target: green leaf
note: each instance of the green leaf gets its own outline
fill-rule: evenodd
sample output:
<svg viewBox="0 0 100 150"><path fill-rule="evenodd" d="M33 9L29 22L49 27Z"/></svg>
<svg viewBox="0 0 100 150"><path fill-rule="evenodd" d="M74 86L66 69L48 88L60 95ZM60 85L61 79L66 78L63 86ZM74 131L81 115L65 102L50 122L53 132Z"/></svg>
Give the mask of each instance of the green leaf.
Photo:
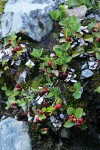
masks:
<svg viewBox="0 0 100 150"><path fill-rule="evenodd" d="M7 89L5 92L6 96L8 96L12 95L12 91L11 91Z"/></svg>
<svg viewBox="0 0 100 150"><path fill-rule="evenodd" d="M42 112L46 112L47 108L46 110L46 107L43 107L42 110Z"/></svg>
<svg viewBox="0 0 100 150"><path fill-rule="evenodd" d="M56 109L52 106L49 106L47 109L47 112L51 113Z"/></svg>
<svg viewBox="0 0 100 150"><path fill-rule="evenodd" d="M63 55L63 51L59 48L55 48L54 50L57 56L60 57Z"/></svg>
<svg viewBox="0 0 100 150"><path fill-rule="evenodd" d="M76 82L74 85L74 88L79 91L81 90L81 86L80 82Z"/></svg>
<svg viewBox="0 0 100 150"><path fill-rule="evenodd" d="M34 49L33 47L33 52L32 50L31 55L35 57L35 58L39 58L42 54L43 53L43 49Z"/></svg>
<svg viewBox="0 0 100 150"><path fill-rule="evenodd" d="M58 58L56 61L57 66L58 65L62 65L63 64L62 59L63 58Z"/></svg>
<svg viewBox="0 0 100 150"><path fill-rule="evenodd" d="M88 29L90 30L94 27L95 23L96 22L92 22L88 24Z"/></svg>
<svg viewBox="0 0 100 150"><path fill-rule="evenodd" d="M61 98L58 98L57 102L56 100L56 104L62 104L62 102Z"/></svg>
<svg viewBox="0 0 100 150"><path fill-rule="evenodd" d="M19 93L18 89L16 87L14 90L14 94L13 92L14 96L17 96Z"/></svg>
<svg viewBox="0 0 100 150"><path fill-rule="evenodd" d="M77 108L75 112L75 117L78 119L82 117L83 113L83 108Z"/></svg>
<svg viewBox="0 0 100 150"><path fill-rule="evenodd" d="M9 98L8 96L8 100L10 103L15 102L15 97L14 96L10 96Z"/></svg>
<svg viewBox="0 0 100 150"><path fill-rule="evenodd" d="M74 124L72 121L72 119L69 119L63 126L66 128L71 128Z"/></svg>
<svg viewBox="0 0 100 150"><path fill-rule="evenodd" d="M94 91L100 93L100 86Z"/></svg>
<svg viewBox="0 0 100 150"><path fill-rule="evenodd" d="M47 134L47 132L44 128L40 130L41 134Z"/></svg>
<svg viewBox="0 0 100 150"><path fill-rule="evenodd" d="M96 58L100 60L100 52L96 52Z"/></svg>
<svg viewBox="0 0 100 150"><path fill-rule="evenodd" d="M75 91L73 94L74 98L77 99L81 98L81 94L80 91Z"/></svg>
<svg viewBox="0 0 100 150"><path fill-rule="evenodd" d="M43 113L43 115L38 115L40 120L42 120L46 119L46 117Z"/></svg>
<svg viewBox="0 0 100 150"><path fill-rule="evenodd" d="M80 129L84 131L85 130L87 129L87 125L83 124L81 124Z"/></svg>
<svg viewBox="0 0 100 150"><path fill-rule="evenodd" d="M6 91L7 89L7 87L6 86L2 86L1 89L1 90Z"/></svg>
<svg viewBox="0 0 100 150"><path fill-rule="evenodd" d="M93 36L88 34L89 35L85 35L84 40L89 42L93 42Z"/></svg>
<svg viewBox="0 0 100 150"><path fill-rule="evenodd" d="M60 15L60 11L59 10L55 10L55 11L50 12L50 15L53 20L59 20Z"/></svg>
<svg viewBox="0 0 100 150"><path fill-rule="evenodd" d="M67 110L67 114L70 115L74 114L75 110L73 107L69 107Z"/></svg>

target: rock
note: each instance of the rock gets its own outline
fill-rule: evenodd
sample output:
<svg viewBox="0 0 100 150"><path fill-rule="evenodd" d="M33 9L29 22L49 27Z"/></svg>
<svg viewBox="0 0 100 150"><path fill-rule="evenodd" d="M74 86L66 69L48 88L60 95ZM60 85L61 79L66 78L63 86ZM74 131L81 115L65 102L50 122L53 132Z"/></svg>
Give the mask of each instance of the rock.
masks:
<svg viewBox="0 0 100 150"><path fill-rule="evenodd" d="M61 138L65 138L69 139L70 134L70 130L68 129L62 128L60 134Z"/></svg>
<svg viewBox="0 0 100 150"><path fill-rule="evenodd" d="M87 69L85 70L83 70L81 74L81 78L80 76L81 79L85 79L90 77L93 76L93 72L91 70Z"/></svg>
<svg viewBox="0 0 100 150"><path fill-rule="evenodd" d="M26 123L19 121L16 120L10 117L0 122L0 150L32 150L30 138L27 132L28 132L28 125Z"/></svg>
<svg viewBox="0 0 100 150"><path fill-rule="evenodd" d="M73 15L81 19L83 19L84 18L87 11L87 7L84 5L82 5L82 6L71 9L68 9L67 12L68 17L69 16L73 16Z"/></svg>
<svg viewBox="0 0 100 150"><path fill-rule="evenodd" d="M90 68L89 67L87 62L86 61L82 66L81 68L82 70Z"/></svg>
<svg viewBox="0 0 100 150"><path fill-rule="evenodd" d="M52 0L9 0L6 5L4 11L4 15L3 13L1 21L2 25L2 37L6 37L7 36L12 32L18 33L22 31L24 31L26 35L27 35L32 38L32 39L37 41L41 41L42 37L43 37L49 33L52 29L52 25L53 23L50 17L49 13L54 10L55 7L57 7L57 2L53 2Z"/></svg>
<svg viewBox="0 0 100 150"><path fill-rule="evenodd" d="M2 29L0 27L0 40L2 37Z"/></svg>

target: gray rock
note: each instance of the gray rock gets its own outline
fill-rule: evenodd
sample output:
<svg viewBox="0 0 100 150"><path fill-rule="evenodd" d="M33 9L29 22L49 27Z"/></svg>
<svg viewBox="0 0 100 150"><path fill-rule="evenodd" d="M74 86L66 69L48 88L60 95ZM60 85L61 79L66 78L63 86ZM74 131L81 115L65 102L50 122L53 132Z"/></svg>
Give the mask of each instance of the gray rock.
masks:
<svg viewBox="0 0 100 150"><path fill-rule="evenodd" d="M83 19L84 18L87 11L87 7L84 5L82 5L82 6L71 9L68 9L67 12L68 17L69 16L73 16L73 15L81 19Z"/></svg>
<svg viewBox="0 0 100 150"><path fill-rule="evenodd" d="M28 125L26 123L19 121L16 120L10 117L0 122L0 150L32 150L31 143L29 136L27 132L28 132Z"/></svg>
<svg viewBox="0 0 100 150"><path fill-rule="evenodd" d="M62 128L60 134L60 135L62 138L66 138L69 139L70 134L70 130L68 129Z"/></svg>
<svg viewBox="0 0 100 150"><path fill-rule="evenodd" d="M95 19L96 21L100 21L100 15L98 14L92 14L94 13L90 14L85 18L90 19Z"/></svg>
<svg viewBox="0 0 100 150"><path fill-rule="evenodd" d="M90 68L89 67L87 62L86 61L82 66L81 68L82 70Z"/></svg>
<svg viewBox="0 0 100 150"><path fill-rule="evenodd" d="M57 8L57 2L55 2L51 0L9 0L6 5L4 11L4 15L3 13L1 21L2 25L2 37L6 37L7 36L12 32L18 33L19 32L24 31L26 35L27 35L32 38L32 39L37 41L41 41L42 37L43 37L49 33L52 29L52 24L53 24L49 14L51 10L52 12L56 6Z"/></svg>
<svg viewBox="0 0 100 150"><path fill-rule="evenodd" d="M2 29L0 27L0 40L2 37Z"/></svg>
<svg viewBox="0 0 100 150"><path fill-rule="evenodd" d="M93 72L91 70L87 69L85 70L83 70L81 74L81 78L80 76L81 79L85 79L90 77L93 76Z"/></svg>

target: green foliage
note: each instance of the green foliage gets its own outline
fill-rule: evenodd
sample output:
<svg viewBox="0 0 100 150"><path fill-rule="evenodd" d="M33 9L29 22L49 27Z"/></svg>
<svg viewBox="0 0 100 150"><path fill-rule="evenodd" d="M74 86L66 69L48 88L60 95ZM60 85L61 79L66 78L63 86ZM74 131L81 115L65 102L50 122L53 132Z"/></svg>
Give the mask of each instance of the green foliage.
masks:
<svg viewBox="0 0 100 150"><path fill-rule="evenodd" d="M94 91L100 93L100 86Z"/></svg>
<svg viewBox="0 0 100 150"><path fill-rule="evenodd" d="M43 49L34 49L33 47L33 52L32 50L31 55L35 57L35 58L39 58L42 54L43 53Z"/></svg>
<svg viewBox="0 0 100 150"><path fill-rule="evenodd" d="M65 43L67 44L64 44L60 46L59 45L55 47L54 46L54 51L58 57L57 61L56 59L56 64L59 65L64 65L69 62L71 61L72 57L70 56L69 55L67 51L70 49L70 43Z"/></svg>
<svg viewBox="0 0 100 150"><path fill-rule="evenodd" d="M76 82L74 85L74 87L70 87L72 88L68 89L72 92L74 92L73 95L75 99L77 99L81 98L82 90L82 88L80 82Z"/></svg>
<svg viewBox="0 0 100 150"><path fill-rule="evenodd" d="M70 127L74 126L74 124L70 118L64 125L65 128L72 128Z"/></svg>
<svg viewBox="0 0 100 150"><path fill-rule="evenodd" d="M69 107L67 110L67 114L71 117L72 115L72 118L70 118L65 122L64 127L66 128L70 128L74 126L77 126L78 122L78 119L82 118L83 114L84 116L83 108L79 108L75 109L73 107ZM79 125L81 126L79 126L81 130L86 130L87 128L87 126L84 121ZM75 119L75 122L73 122L73 119Z"/></svg>
<svg viewBox="0 0 100 150"><path fill-rule="evenodd" d="M67 7L79 6L84 4L88 7L98 7L99 1L97 0L68 0L67 5L69 6Z"/></svg>
<svg viewBox="0 0 100 150"><path fill-rule="evenodd" d="M56 21L58 21L65 17L66 15L66 9L64 5L60 5L59 7L59 11L58 9L51 12L50 13L51 18Z"/></svg>
<svg viewBox="0 0 100 150"><path fill-rule="evenodd" d="M82 117L83 115L83 108L77 108L75 112L75 117L78 119Z"/></svg>
<svg viewBox="0 0 100 150"><path fill-rule="evenodd" d="M58 23L65 28L64 32L66 36L73 36L74 31L75 32L79 32L80 31L81 23L80 25L80 20L75 16L70 16L66 18L65 18Z"/></svg>
<svg viewBox="0 0 100 150"><path fill-rule="evenodd" d="M93 56L98 62L100 58L100 44L97 40L97 38L100 38L100 33L94 29L96 22L95 20L87 25L89 30L88 34L86 33L81 34L81 22L76 16L66 17L65 9L66 5L60 5L59 10L49 13L54 20L59 21L60 26L62 27L62 31L64 35L62 42L59 44L54 46L52 52L43 52L43 48L39 49L31 48L31 52L27 50L25 44L20 51L14 53L13 50L15 48L21 43L21 37L18 38L14 32L11 35L4 39L4 43L1 45L0 54L2 53L2 49L4 45L10 50L10 59L8 60L9 53L4 55L4 57L0 59L0 67L2 67L0 74L1 80L4 76L7 80L10 75L10 83L5 80L6 84L0 83L1 89L1 93L7 101L6 100L6 105L7 105L6 109L16 109L22 112L24 117L25 115L29 122L31 117L32 121L36 126L41 134L46 134L49 130L46 128L50 128L54 125L51 120L52 117L57 117L59 122L61 120L60 115L66 116L60 124L66 128L77 127L78 123L78 119L83 119L83 121L78 127L83 130L87 129L85 114L82 107L84 106L84 101L81 97L83 90L83 81L78 77L74 80L74 75L79 73L74 72L71 71L71 68L73 68L75 61L79 59L79 55L87 51L89 58L93 53ZM87 2L87 4L85 0L80 1L72 1L72 0L67 2L69 7L85 4L92 7L89 0ZM21 89L16 88L16 83L20 83ZM80 46L79 40L84 40L84 44ZM70 78L72 76L73 83L70 79L67 83L67 78ZM17 61L21 61L21 64L16 65ZM99 87L95 91L99 93L100 89ZM11 70L17 73L10 74ZM70 40L65 40L69 35ZM27 75L23 74L26 70ZM75 100L80 98L80 101ZM36 117L39 117L37 122ZM78 81L81 80L81 83Z"/></svg>

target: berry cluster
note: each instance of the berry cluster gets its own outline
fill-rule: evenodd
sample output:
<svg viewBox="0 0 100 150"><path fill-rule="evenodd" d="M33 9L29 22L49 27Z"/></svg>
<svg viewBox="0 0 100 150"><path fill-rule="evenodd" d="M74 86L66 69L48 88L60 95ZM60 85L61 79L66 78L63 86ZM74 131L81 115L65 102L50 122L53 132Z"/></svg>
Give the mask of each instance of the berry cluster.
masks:
<svg viewBox="0 0 100 150"><path fill-rule="evenodd" d="M71 119L73 123L76 123L74 124L78 127L80 127L81 124L84 123L84 119L82 117L78 119L73 115L72 115L67 118L70 119Z"/></svg>

